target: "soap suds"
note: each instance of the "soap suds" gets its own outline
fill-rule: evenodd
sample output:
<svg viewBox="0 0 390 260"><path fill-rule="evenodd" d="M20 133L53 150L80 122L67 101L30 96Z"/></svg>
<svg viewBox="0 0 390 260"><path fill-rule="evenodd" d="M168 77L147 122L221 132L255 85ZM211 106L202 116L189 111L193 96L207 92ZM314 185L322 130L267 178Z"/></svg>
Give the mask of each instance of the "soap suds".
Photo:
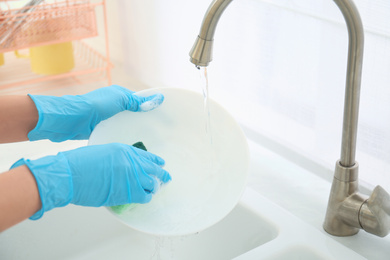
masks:
<svg viewBox="0 0 390 260"><path fill-rule="evenodd" d="M164 98L164 96L160 94L158 94L154 96L153 99L150 100L142 103L139 108L141 112L146 112L152 110L156 108L163 102Z"/></svg>

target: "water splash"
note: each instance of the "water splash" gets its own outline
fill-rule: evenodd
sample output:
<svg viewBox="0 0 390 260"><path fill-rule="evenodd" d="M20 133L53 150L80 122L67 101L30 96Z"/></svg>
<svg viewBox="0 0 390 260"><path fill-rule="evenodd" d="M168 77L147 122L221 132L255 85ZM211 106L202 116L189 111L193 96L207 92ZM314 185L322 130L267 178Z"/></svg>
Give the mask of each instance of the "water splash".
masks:
<svg viewBox="0 0 390 260"><path fill-rule="evenodd" d="M151 260L161 260L161 250L163 246L165 237L161 237L157 236L156 238L155 236L155 246L153 254L150 259Z"/></svg>

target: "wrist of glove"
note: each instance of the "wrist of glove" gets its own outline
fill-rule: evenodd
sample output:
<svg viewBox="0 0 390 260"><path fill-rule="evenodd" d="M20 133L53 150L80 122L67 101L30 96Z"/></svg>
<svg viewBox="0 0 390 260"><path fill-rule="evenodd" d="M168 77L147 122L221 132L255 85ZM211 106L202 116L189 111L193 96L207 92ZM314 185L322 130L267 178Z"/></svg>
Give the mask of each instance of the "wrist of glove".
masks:
<svg viewBox="0 0 390 260"><path fill-rule="evenodd" d="M33 100L38 111L39 118L36 127L27 134L30 141L48 139L55 142L59 142L67 140L79 140L88 139L92 131L99 122L108 118L122 111L144 112L152 110L160 105L164 99L163 95L159 94L147 97L142 97L138 96L133 92L125 88L113 84L112 86L101 88L83 95L76 95L74 96L68 95L60 97L36 95L28 95Z"/></svg>
<svg viewBox="0 0 390 260"><path fill-rule="evenodd" d="M35 220L41 218L44 213L56 207L62 207L71 203L77 205L98 207L103 206L112 206L133 203L147 203L152 199L152 195L159 189L160 185L168 182L172 179L168 172L163 169L164 160L156 155L128 145L116 143L102 145L88 146L65 152L61 152L54 156L48 156L35 160L20 159L11 168L26 164L36 180L42 204L42 208L29 219Z"/></svg>

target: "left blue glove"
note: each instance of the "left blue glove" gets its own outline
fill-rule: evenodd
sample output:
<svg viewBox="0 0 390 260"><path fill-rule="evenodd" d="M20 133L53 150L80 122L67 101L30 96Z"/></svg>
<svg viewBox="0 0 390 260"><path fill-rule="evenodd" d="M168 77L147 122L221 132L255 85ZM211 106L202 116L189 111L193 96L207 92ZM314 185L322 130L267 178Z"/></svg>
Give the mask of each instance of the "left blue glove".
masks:
<svg viewBox="0 0 390 260"><path fill-rule="evenodd" d="M133 92L125 88L113 84L112 86L101 88L83 95L76 95L74 96L68 95L60 97L37 95L29 95L34 102L39 114L39 119L35 128L28 133L28 137L30 141L48 139L55 142L59 142L67 140L79 140L88 139L92 131L98 123L122 111L145 112L153 109L157 107L163 102L164 98L162 94L158 94L147 97L142 97L138 96Z"/></svg>
<svg viewBox="0 0 390 260"><path fill-rule="evenodd" d="M166 163L161 157L129 145L117 143L87 146L65 152L61 152L54 156L47 156L36 160L20 159L11 168L26 164L35 178L43 207L30 218L34 220L40 218L45 212L57 207L63 207L70 203L77 205L98 207L103 206L112 206L133 203L148 203L161 184L165 184L171 180L170 174L161 167Z"/></svg>

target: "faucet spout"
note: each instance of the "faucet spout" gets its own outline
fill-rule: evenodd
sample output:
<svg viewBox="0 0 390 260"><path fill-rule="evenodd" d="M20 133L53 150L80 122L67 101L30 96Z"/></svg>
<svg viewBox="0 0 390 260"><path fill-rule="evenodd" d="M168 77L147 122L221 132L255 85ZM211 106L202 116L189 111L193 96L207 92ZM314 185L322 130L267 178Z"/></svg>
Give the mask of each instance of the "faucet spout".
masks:
<svg viewBox="0 0 390 260"><path fill-rule="evenodd" d="M365 196L358 193L358 164L355 160L361 79L363 59L364 39L364 34L362 22L358 11L353 0L333 0L341 11L347 26L349 39L344 106L344 112L342 134L341 153L340 158L337 162L328 204L328 207L323 227L328 233L338 236L347 236L355 234L362 228L371 233L381 236L387 235L390 224L390 217L389 219L390 206L386 206L386 210L378 210L379 205L384 205L383 201L390 202L390 197L380 188L375 189L370 199ZM212 54L214 35L218 21L226 8L233 0L213 0L204 17L199 34L190 52L190 61L197 66L208 66L212 59Z"/></svg>
<svg viewBox="0 0 390 260"><path fill-rule="evenodd" d="M215 30L219 20L223 12L226 8L233 0L214 0L210 5L203 20L199 35L196 40L190 52L190 61L197 66L207 67L212 60L213 42Z"/></svg>

